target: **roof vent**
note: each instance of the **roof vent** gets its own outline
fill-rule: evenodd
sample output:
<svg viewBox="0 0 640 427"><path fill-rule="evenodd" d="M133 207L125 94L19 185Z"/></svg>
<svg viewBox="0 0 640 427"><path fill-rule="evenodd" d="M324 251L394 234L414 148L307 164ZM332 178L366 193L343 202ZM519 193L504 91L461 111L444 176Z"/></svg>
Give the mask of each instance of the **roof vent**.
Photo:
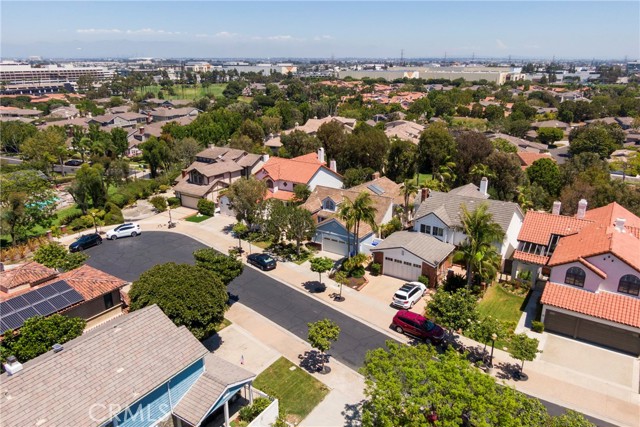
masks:
<svg viewBox="0 0 640 427"><path fill-rule="evenodd" d="M23 369L23 365L18 361L16 357L12 355L13 356L9 356L3 366L8 375L12 375L22 370Z"/></svg>
<svg viewBox="0 0 640 427"><path fill-rule="evenodd" d="M618 232L623 233L625 232L625 227L626 219L624 218L616 218L615 223L615 227Z"/></svg>
<svg viewBox="0 0 640 427"><path fill-rule="evenodd" d="M62 351L64 348L61 344L57 343L54 343L52 347L54 353L58 353Z"/></svg>

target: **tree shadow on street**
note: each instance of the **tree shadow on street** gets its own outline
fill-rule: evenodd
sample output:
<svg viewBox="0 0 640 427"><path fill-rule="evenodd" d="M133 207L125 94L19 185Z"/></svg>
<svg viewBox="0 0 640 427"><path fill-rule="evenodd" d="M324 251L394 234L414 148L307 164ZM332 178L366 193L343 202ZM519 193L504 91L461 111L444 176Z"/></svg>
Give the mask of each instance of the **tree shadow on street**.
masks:
<svg viewBox="0 0 640 427"><path fill-rule="evenodd" d="M216 350L220 348L223 343L223 341L219 334L215 333L201 342L210 352L214 352Z"/></svg>
<svg viewBox="0 0 640 427"><path fill-rule="evenodd" d="M313 293L321 293L325 291L326 291L326 285L317 281L307 281L302 284L303 286L308 292Z"/></svg>

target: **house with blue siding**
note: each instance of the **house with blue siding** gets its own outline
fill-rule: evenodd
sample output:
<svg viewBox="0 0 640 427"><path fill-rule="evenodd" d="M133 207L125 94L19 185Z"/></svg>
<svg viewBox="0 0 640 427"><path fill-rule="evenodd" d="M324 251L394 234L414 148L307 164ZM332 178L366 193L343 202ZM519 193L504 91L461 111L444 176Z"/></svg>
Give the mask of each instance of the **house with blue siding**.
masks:
<svg viewBox="0 0 640 427"><path fill-rule="evenodd" d="M0 404L2 411L2 425L12 426L35 425L42 427L51 426L142 427L161 425L165 427L198 427L213 414L224 414L225 425L229 426L229 402L241 393L252 403L252 385L255 375L212 354L183 326L177 327L158 307L154 305L114 319L67 343L62 347L22 364L17 361L5 366L10 373L2 374Z"/></svg>

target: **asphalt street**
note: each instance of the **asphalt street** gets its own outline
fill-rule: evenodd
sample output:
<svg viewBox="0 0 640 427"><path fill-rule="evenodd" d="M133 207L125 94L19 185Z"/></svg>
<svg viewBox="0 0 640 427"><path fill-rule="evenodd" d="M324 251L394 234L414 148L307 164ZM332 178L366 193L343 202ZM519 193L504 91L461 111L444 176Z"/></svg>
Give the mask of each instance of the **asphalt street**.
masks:
<svg viewBox="0 0 640 427"><path fill-rule="evenodd" d="M363 365L366 351L382 347L390 337L288 286L249 266L245 266L243 274L234 280L228 287L229 292L237 297L239 302L286 329L301 339L306 340L308 330L307 323L327 318L337 323L342 328L339 339L334 345L330 352L332 356L349 367L356 370ZM184 235L162 231L152 232L147 231L136 237L129 237L111 241L105 240L102 245L87 249L85 253L90 256L87 264L127 281L135 281L140 274L157 264L170 262L194 264L192 252L206 246ZM547 401L541 400L551 415L559 415L566 412L566 408ZM590 417L586 417L599 427L615 427L615 425Z"/></svg>

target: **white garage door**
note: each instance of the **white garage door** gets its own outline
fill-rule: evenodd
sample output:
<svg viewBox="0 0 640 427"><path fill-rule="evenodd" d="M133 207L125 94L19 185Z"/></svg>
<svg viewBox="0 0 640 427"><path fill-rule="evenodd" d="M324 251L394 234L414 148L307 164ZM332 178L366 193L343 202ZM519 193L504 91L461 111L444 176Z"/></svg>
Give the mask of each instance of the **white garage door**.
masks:
<svg viewBox="0 0 640 427"><path fill-rule="evenodd" d="M415 264L411 262L385 256L384 260L383 273L386 275L406 280L413 281L417 280L422 273L421 265Z"/></svg>
<svg viewBox="0 0 640 427"><path fill-rule="evenodd" d="M199 200L199 198L183 195L181 195L181 205L185 207L194 208L192 209L197 209L197 204Z"/></svg>
<svg viewBox="0 0 640 427"><path fill-rule="evenodd" d="M332 237L328 237L324 236L322 242L322 250L325 251L337 254L344 256L347 256L348 252L348 247L347 242L337 238Z"/></svg>

